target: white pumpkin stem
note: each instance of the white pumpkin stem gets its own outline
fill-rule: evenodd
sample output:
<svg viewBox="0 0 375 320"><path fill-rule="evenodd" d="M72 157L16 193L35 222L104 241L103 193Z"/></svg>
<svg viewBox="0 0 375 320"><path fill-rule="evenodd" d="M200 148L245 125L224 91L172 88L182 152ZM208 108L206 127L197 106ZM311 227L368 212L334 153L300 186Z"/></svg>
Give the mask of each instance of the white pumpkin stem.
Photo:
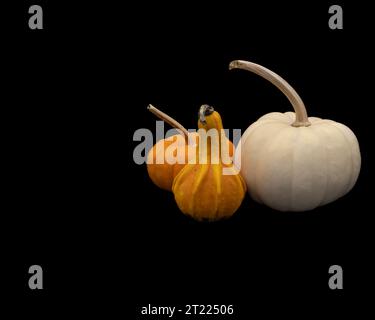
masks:
<svg viewBox="0 0 375 320"><path fill-rule="evenodd" d="M173 127L179 130L183 135L186 141L187 143L188 141L188 137L189 133L181 124L171 117L166 114L155 107L153 105L149 104L147 108L147 109L159 118Z"/></svg>
<svg viewBox="0 0 375 320"><path fill-rule="evenodd" d="M276 86L279 90L283 92L293 106L295 112L296 118L292 126L297 127L306 126L310 126L311 124L308 119L306 108L301 98L293 88L282 78L278 75L272 71L260 65L251 62L240 60L235 60L230 63L229 68L230 70L235 69L241 69L249 71L254 73L264 78L269 81Z"/></svg>

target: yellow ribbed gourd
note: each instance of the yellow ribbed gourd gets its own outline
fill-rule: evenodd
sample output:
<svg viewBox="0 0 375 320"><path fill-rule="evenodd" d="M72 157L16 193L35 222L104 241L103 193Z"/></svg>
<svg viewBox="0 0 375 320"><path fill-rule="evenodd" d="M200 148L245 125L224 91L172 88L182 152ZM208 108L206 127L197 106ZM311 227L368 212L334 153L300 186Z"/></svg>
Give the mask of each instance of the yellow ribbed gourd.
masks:
<svg viewBox="0 0 375 320"><path fill-rule="evenodd" d="M181 211L197 220L208 220L213 221L232 216L240 206L246 192L246 185L242 177L234 167L231 161L227 159L223 162L223 154L229 154L227 149L222 152L223 148L231 148L231 144L222 131L223 127L221 118L218 112L214 111L212 107L205 105L200 108L198 125L199 143L196 161L190 161L179 173L175 178L172 187L176 202ZM217 135L209 135L216 131ZM202 137L207 134L208 138Z"/></svg>

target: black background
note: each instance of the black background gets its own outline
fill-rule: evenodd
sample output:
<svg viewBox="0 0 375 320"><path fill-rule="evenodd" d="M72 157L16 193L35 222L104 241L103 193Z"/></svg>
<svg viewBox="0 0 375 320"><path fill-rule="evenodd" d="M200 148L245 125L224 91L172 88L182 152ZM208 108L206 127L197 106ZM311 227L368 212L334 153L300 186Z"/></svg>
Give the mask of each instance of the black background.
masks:
<svg viewBox="0 0 375 320"><path fill-rule="evenodd" d="M170 4L138 2L129 6L110 2L79 4L74 2L26 1L12 8L12 18L6 22L3 81L3 139L5 148L3 229L6 273L7 295L21 302L19 310L29 308L30 314L51 315L50 311L71 314L73 309L83 315L102 311L140 319L140 307L149 304L173 305L196 304L235 304L235 318L247 318L256 311L286 315L322 314L323 307L333 314L352 307L355 297L369 297L365 293L371 282L370 263L372 234L369 184L371 173L371 117L366 114L371 106L371 82L365 77L373 68L370 45L371 26L369 13L360 5L341 1L344 11L344 30L328 29L329 2L304 4L238 1ZM251 60L272 69L290 82L304 99L309 115L331 119L348 125L358 137L362 154L362 170L355 188L342 199L311 212L301 213L281 213L255 203L247 196L239 211L229 220L216 223L198 223L183 215L177 208L172 194L158 189L148 177L145 165L139 166L133 163L133 132L139 128L155 129L155 117L145 109L150 102L190 128L196 127L197 110L202 103L212 104L222 115L225 128L245 128L266 112L292 110L287 99L275 88L264 80L245 72L228 70L228 63L235 59ZM45 290L36 292L28 289L28 267L38 263L43 266ZM344 268L344 291L331 291L328 287L328 267L335 263ZM28 30L28 6L39 3L44 8L44 30Z"/></svg>

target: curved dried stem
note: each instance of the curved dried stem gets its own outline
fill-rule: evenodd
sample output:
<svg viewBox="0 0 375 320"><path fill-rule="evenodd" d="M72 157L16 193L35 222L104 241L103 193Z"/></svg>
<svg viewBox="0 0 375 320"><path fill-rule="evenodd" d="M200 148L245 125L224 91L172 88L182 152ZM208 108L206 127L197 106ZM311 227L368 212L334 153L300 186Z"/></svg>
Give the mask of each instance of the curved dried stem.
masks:
<svg viewBox="0 0 375 320"><path fill-rule="evenodd" d="M254 73L264 78L269 81L276 86L279 90L283 92L293 106L295 112L296 118L292 126L298 127L305 126L310 126L311 124L308 119L306 108L301 98L295 90L282 78L278 75L272 71L260 65L251 62L240 60L235 60L230 63L229 68L230 70L235 69L241 69L249 71Z"/></svg>

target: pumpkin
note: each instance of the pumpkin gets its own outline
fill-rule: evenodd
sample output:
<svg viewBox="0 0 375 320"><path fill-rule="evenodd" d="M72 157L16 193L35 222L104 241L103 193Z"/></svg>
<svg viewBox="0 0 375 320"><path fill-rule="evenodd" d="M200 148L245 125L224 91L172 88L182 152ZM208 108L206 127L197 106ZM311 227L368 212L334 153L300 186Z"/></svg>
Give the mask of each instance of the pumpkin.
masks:
<svg viewBox="0 0 375 320"><path fill-rule="evenodd" d="M222 148L233 148L233 146L225 136L222 130L223 128L221 117L211 106L203 105L200 109L198 124L199 130L198 129L199 139L198 150L196 159L191 160L180 172L176 177L173 183L172 190L174 194L176 202L181 211L197 220L208 220L212 221L230 217L239 207L243 199L246 192L246 186L244 181L230 159L223 160L223 156L229 151ZM209 133L216 132L216 134L210 135Z"/></svg>
<svg viewBox="0 0 375 320"><path fill-rule="evenodd" d="M160 188L171 191L174 178L188 162L190 158L195 157L195 147L197 140L198 134L193 132L188 132L182 125L172 118L150 104L147 109L172 126L178 129L180 133L164 139L159 140L150 150L147 156L147 168L148 174L152 181ZM182 148L185 150L177 150Z"/></svg>
<svg viewBox="0 0 375 320"><path fill-rule="evenodd" d="M308 117L303 101L293 88L282 78L266 68L251 62L237 60L230 63L230 69L242 69L250 71L268 80L284 93L292 105L295 112L288 112L284 113L274 112L265 115L249 126L242 136L240 146L236 151L234 162L245 180L251 197L255 200L277 210L284 211L306 211L332 202L349 192L355 184L360 171L361 161L360 151L357 139L353 132L345 125L331 120L314 117Z"/></svg>

